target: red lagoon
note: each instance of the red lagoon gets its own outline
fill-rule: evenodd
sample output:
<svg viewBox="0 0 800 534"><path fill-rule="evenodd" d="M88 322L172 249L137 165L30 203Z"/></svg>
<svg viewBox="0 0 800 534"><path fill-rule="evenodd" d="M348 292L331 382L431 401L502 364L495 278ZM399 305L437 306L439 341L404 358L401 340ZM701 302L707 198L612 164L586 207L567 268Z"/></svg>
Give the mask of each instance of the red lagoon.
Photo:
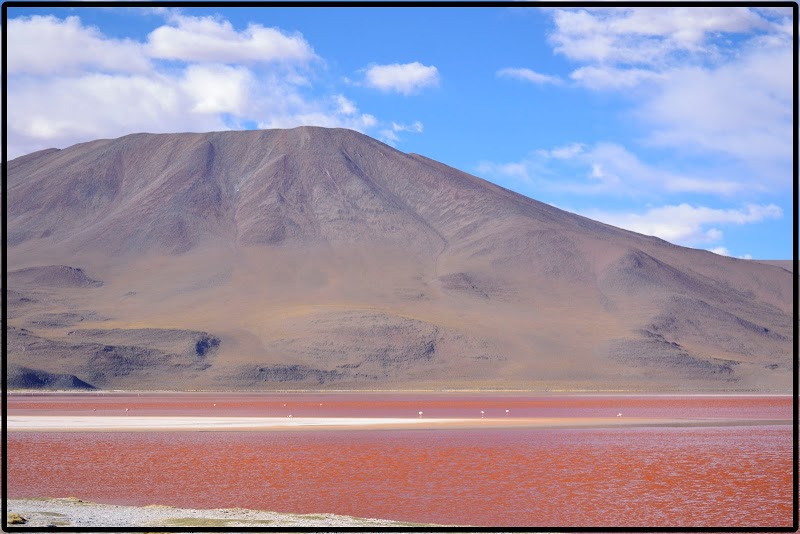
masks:
<svg viewBox="0 0 800 534"><path fill-rule="evenodd" d="M156 504L197 508L239 507L298 513L330 513L428 523L482 526L564 526L789 527L792 523L792 427L788 425L692 427L370 430L349 430L258 432L8 432L8 498L76 496L94 502L141 505ZM147 415L214 415L247 416L384 417L454 417L516 417L608 417L609 413L643 417L686 418L791 419L792 397L768 396L571 396L565 395L432 393L212 394L129 394L13 395L8 397L10 414L58 415L132 413Z"/></svg>

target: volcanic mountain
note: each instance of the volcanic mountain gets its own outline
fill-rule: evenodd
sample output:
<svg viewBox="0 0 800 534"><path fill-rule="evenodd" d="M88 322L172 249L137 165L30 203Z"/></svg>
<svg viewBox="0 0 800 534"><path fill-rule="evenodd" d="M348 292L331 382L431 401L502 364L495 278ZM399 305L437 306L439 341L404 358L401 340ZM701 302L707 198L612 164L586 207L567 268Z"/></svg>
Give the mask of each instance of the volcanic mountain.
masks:
<svg viewBox="0 0 800 534"><path fill-rule="evenodd" d="M8 238L7 355L9 387L89 387L123 389L301 389L500 388L677 391L791 391L793 362L793 274L783 266L724 257L615 228L535 201L417 154L407 154L350 130L303 127L294 129L193 134L139 134L32 153L7 163Z"/></svg>

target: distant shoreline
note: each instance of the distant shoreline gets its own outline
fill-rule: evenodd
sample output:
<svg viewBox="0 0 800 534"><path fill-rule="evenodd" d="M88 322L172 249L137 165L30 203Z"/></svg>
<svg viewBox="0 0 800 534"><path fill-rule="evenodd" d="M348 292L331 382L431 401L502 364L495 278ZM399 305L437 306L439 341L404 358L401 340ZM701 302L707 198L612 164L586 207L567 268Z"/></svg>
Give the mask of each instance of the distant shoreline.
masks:
<svg viewBox="0 0 800 534"><path fill-rule="evenodd" d="M6 512L18 514L27 521L23 524L12 524L11 527L30 528L53 526L61 528L68 527L86 528L139 527L145 528L162 527L331 527L405 527L440 526L398 521L353 517L324 513L296 514L237 508L217 509L192 509L158 505L138 506L129 506L93 503L73 497L63 498L35 498L7 499Z"/></svg>
<svg viewBox="0 0 800 534"><path fill-rule="evenodd" d="M125 395L129 394L162 395L203 395L224 394L228 395L291 394L452 394L513 394L581 396L607 396L684 397L731 396L784 397L792 397L794 392L768 392L727 390L711 391L674 391L652 392L641 390L565 390L505 389L339 389L302 389L268 390L100 390L74 390L8 389L6 393L10 396L41 395Z"/></svg>
<svg viewBox="0 0 800 534"><path fill-rule="evenodd" d="M357 430L458 429L506 429L593 428L668 427L762 426L767 425L792 425L792 419L655 418L651 417L597 417L477 418L395 418L361 417L259 417L167 416L18 416L12 415L7 417L8 432L114 432L213 431L281 431Z"/></svg>

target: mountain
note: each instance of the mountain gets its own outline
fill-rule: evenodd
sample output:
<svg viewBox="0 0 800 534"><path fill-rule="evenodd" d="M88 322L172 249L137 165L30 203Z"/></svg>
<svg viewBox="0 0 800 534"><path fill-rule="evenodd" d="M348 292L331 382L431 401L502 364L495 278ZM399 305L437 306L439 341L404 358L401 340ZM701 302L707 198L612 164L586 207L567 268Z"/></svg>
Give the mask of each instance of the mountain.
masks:
<svg viewBox="0 0 800 534"><path fill-rule="evenodd" d="M7 163L8 343L9 387L26 387L48 376L83 387L131 389L300 389L501 388L677 391L792 391L793 279L790 266L735 259L674 245L559 210L424 157L405 153L351 130L303 127L294 129L193 134L137 134L32 153Z"/></svg>

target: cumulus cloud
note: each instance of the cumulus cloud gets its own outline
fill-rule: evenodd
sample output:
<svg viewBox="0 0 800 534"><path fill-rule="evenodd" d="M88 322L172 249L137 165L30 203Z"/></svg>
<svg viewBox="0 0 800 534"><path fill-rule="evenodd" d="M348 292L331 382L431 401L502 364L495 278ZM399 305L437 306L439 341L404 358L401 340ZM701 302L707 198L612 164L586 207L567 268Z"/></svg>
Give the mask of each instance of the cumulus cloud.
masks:
<svg viewBox="0 0 800 534"><path fill-rule="evenodd" d="M8 158L12 158L44 148L66 146L98 138L111 138L134 132L210 131L249 127L276 128L310 125L351 128L365 133L378 127L380 121L371 114L359 111L357 104L344 95L315 90L312 83L317 56L302 35L252 24L239 31L229 21L216 17L190 17L168 10L156 13L167 20L140 41L113 39L94 27L84 25L78 17L17 17L8 20ZM412 123L406 131L416 131Z"/></svg>
<svg viewBox="0 0 800 534"><path fill-rule="evenodd" d="M7 68L9 74L44 74L50 76L67 73L72 73L89 68L112 72L141 73L150 69L150 63L141 44L128 40L108 39L97 28L84 26L78 17L72 16L62 19L51 16L31 16L29 17L9 18L7 22L8 54Z"/></svg>
<svg viewBox="0 0 800 534"><path fill-rule="evenodd" d="M199 113L228 113L241 116L247 108L250 86L253 82L251 72L244 68L221 65L189 65L185 71L179 86L192 102L192 111Z"/></svg>
<svg viewBox="0 0 800 534"><path fill-rule="evenodd" d="M527 68L505 68L497 71L497 76L516 79L529 82L540 85L550 84L555 85L560 85L564 82L557 76L548 75L536 72Z"/></svg>
<svg viewBox="0 0 800 534"><path fill-rule="evenodd" d="M725 33L739 33L770 27L770 23L756 12L747 8L717 7L637 7L633 8L558 9L553 12L555 31L549 36L555 51L573 60L604 64L626 64L663 65L673 58L685 62L687 55L698 54L705 56L716 49L709 37Z"/></svg>
<svg viewBox="0 0 800 534"><path fill-rule="evenodd" d="M250 24L244 31L236 31L229 21L215 17L195 17L176 15L171 18L172 24L159 27L149 34L147 48L150 55L156 58L178 60L228 63L241 62L269 62L280 61L303 62L313 59L315 55L312 48L300 34L288 34L276 28L269 28L256 24Z"/></svg>
<svg viewBox="0 0 800 534"><path fill-rule="evenodd" d="M404 64L373 65L366 69L365 76L365 82L367 86L386 92L397 92L407 96L418 92L424 88L437 86L441 80L438 70L435 66L426 66L418 62Z"/></svg>
<svg viewBox="0 0 800 534"><path fill-rule="evenodd" d="M47 146L58 146L73 141L120 135L138 131L173 131L177 128L186 129L221 129L225 126L219 118L206 114L191 113L192 99L182 91L180 82L172 78L155 75L115 75L92 73L76 77L53 79L44 84L37 80L23 80L9 85L8 100L14 104L8 108L9 146L9 157L15 157L14 151L38 142Z"/></svg>
<svg viewBox="0 0 800 534"><path fill-rule="evenodd" d="M716 226L733 225L741 225L761 222L767 219L779 219L783 217L782 209L774 204L762 205L750 204L738 209L719 209L682 203L677 205L669 205L652 208L643 213L630 213L608 212L597 210L583 210L581 214L599 221L639 233L658 237L677 244L692 245L716 243L723 238L723 232Z"/></svg>

